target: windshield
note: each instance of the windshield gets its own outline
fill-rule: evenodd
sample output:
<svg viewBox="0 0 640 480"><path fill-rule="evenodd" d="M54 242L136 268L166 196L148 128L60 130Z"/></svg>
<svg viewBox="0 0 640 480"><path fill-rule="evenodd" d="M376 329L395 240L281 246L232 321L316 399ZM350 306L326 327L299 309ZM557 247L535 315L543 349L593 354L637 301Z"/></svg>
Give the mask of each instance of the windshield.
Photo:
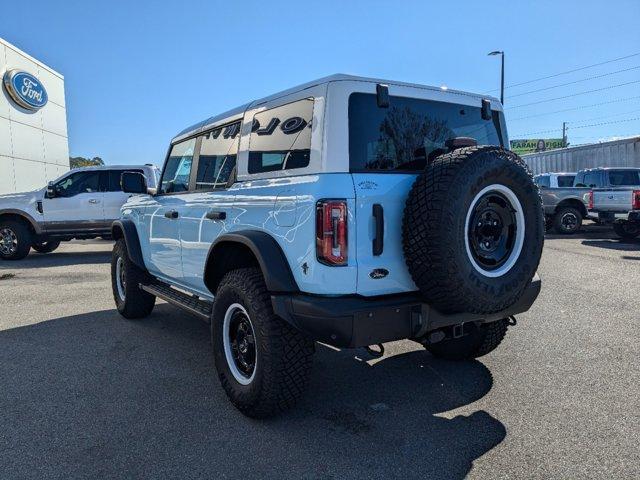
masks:
<svg viewBox="0 0 640 480"><path fill-rule="evenodd" d="M479 145L504 145L504 122L502 113L492 110L492 119L486 120L482 119L480 106L476 107L436 101L391 96L389 108L379 108L374 94L354 93L349 97L349 137L350 167L351 171L411 171L422 170L431 161L441 154L446 152L445 141L457 137L470 137L475 139Z"/></svg>

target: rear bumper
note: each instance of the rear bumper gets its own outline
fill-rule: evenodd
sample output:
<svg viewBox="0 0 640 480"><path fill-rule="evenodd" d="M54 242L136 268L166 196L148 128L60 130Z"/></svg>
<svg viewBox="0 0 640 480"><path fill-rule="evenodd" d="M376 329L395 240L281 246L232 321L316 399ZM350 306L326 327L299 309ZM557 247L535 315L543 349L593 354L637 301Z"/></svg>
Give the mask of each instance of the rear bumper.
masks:
<svg viewBox="0 0 640 480"><path fill-rule="evenodd" d="M498 320L527 311L536 299L541 289L541 279L536 275L518 302L504 311L486 315L469 313L443 314L424 303L415 294L387 296L372 299L359 296L337 297L324 297L305 294L281 295L272 295L272 303L275 313L315 340L342 348L354 348L397 340L422 337L428 332L469 322L485 323Z"/></svg>
<svg viewBox="0 0 640 480"><path fill-rule="evenodd" d="M640 210L633 210L628 213L628 221L632 222L636 222L640 223Z"/></svg>
<svg viewBox="0 0 640 480"><path fill-rule="evenodd" d="M590 213L597 215L599 222L604 223L613 223L618 220L626 221L624 220L630 220L629 215L634 212L626 212L604 211L597 211L591 210Z"/></svg>

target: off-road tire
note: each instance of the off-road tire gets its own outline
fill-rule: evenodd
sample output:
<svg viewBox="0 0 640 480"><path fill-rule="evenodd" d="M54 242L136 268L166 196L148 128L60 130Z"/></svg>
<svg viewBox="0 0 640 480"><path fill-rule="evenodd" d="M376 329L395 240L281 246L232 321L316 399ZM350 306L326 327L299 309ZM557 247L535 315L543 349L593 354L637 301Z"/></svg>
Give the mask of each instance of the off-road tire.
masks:
<svg viewBox="0 0 640 480"><path fill-rule="evenodd" d="M269 292L266 287L262 273L258 268L243 268L228 272L221 281L216 292L211 324L211 334L215 364L221 384L232 403L245 415L255 418L265 418L282 412L290 408L301 398L307 387L311 369L314 350L314 343L275 314L272 309ZM224 349L224 318L227 311L233 304L239 304L245 309L250 319L255 335L256 357L255 372L249 384L243 385L236 379L231 371Z"/></svg>
<svg viewBox="0 0 640 480"><path fill-rule="evenodd" d="M150 280L148 274L135 265L129 258L127 251L126 243L124 239L119 239L115 244L112 252L111 269L112 290L118 312L124 317L128 319L138 319L146 317L151 314L155 304L156 297L139 288L140 283L146 283ZM117 265L119 257L122 261L122 266L125 278L124 291L124 300L120 295L117 277Z"/></svg>
<svg viewBox="0 0 640 480"><path fill-rule="evenodd" d="M480 357L485 355L496 349L506 335L508 324L507 318L475 327L470 333L455 339L448 339L432 344L425 344L426 350L436 357L447 360L468 360Z"/></svg>
<svg viewBox="0 0 640 480"><path fill-rule="evenodd" d="M31 247L38 253L44 254L46 253L50 253L57 249L60 245L61 241L48 241L44 242L34 242Z"/></svg>
<svg viewBox="0 0 640 480"><path fill-rule="evenodd" d="M540 260L544 239L544 216L539 191L526 165L515 153L493 146L461 148L440 156L417 178L408 196L403 215L402 238L405 261L411 276L426 302L440 311L451 313L457 312L492 313L503 310L516 303L533 278ZM474 200L486 188L495 184L508 188L521 205L524 222L522 246L518 255L513 254L514 263L505 273L498 276L489 276L479 271L472 261L465 240L467 228L472 232L466 217L472 209Z"/></svg>
<svg viewBox="0 0 640 480"><path fill-rule="evenodd" d="M29 227L24 222L17 220L8 220L4 221L0 221L0 233L5 229L11 230L17 239L17 248L12 253L4 253L0 250L0 258L4 260L20 260L26 257L30 251L32 243L32 233Z"/></svg>
<svg viewBox="0 0 640 480"><path fill-rule="evenodd" d="M571 207L564 207L557 211L553 218L553 228L556 233L565 235L574 234L579 231L582 225L583 217L581 213L578 209ZM571 215L575 216L576 222L575 228L568 228L564 219L567 215Z"/></svg>
<svg viewBox="0 0 640 480"><path fill-rule="evenodd" d="M613 224L613 229L616 234L622 239L627 240L632 240L636 238L640 235L640 224L627 222L617 222Z"/></svg>

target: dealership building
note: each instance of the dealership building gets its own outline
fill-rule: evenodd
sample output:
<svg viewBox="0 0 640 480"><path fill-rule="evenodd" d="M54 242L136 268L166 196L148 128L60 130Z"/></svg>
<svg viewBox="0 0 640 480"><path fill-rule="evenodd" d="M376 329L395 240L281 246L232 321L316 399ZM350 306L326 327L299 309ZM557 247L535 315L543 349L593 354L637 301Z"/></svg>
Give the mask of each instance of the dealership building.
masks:
<svg viewBox="0 0 640 480"><path fill-rule="evenodd" d="M64 76L0 38L0 74L2 78L2 94L0 98L0 194L28 191L43 187L52 180L69 170L69 159L64 84Z"/></svg>

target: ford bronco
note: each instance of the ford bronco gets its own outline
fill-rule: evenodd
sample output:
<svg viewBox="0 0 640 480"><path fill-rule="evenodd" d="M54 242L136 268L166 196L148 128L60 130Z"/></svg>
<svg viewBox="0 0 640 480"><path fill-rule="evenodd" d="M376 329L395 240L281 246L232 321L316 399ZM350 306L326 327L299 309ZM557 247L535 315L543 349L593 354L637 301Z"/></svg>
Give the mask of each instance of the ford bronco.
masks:
<svg viewBox="0 0 640 480"><path fill-rule="evenodd" d="M493 98L425 86L340 75L334 75L258 100L191 126L171 140L157 192L148 192L143 175L123 173L123 189L134 194L122 208L122 217L113 224L112 287L117 310L128 320L149 316L158 297L210 322L213 355L220 382L233 404L246 415L263 418L291 407L301 396L308 381L315 341L341 348L367 347L401 339L416 340L435 356L450 359L471 359L495 350L518 313L528 310L541 290L536 272L543 246L544 218L539 191L522 159L504 147L509 144L500 102Z"/></svg>

